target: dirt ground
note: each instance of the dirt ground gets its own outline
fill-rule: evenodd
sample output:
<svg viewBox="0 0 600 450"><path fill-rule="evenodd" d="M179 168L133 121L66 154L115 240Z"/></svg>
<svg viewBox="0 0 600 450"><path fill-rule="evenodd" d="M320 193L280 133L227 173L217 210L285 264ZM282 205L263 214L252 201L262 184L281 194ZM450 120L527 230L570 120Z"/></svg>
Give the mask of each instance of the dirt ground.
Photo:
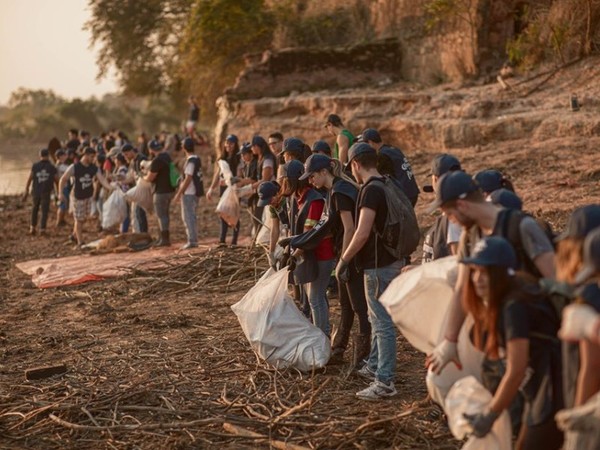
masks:
<svg viewBox="0 0 600 450"><path fill-rule="evenodd" d="M132 272L129 276L71 287L40 290L14 265L21 261L81 254L66 242L69 230L50 227L48 237L27 236L30 206L13 197L0 197L0 398L0 449L50 449L261 448L346 448L457 449L462 444L453 439L438 408L426 400L424 357L399 337L397 388L400 394L392 400L373 403L357 400L354 394L367 384L350 373L348 365L332 366L313 374L274 370L254 355L230 307L244 295L267 266L265 255L250 247L216 248L217 224L212 205L202 204L199 224L204 245L182 267ZM453 150L469 173L492 166L509 174L525 204L525 209L550 222L559 232L574 208L600 199L600 133L596 131L581 137L572 132L577 123L595 118L596 110L577 116L567 113L555 125L569 131L564 136L541 141L534 136ZM408 155L420 185L426 184L433 151L417 151ZM33 367L66 364L67 373L36 381L26 381L24 371ZM433 195L424 193L416 208L423 230L434 220L423 212ZM183 244L184 234L178 208L173 206L173 241ZM336 325L340 310L336 298L331 300L332 323ZM86 241L98 236L97 231L86 231ZM151 232L156 235L155 219L150 218Z"/></svg>

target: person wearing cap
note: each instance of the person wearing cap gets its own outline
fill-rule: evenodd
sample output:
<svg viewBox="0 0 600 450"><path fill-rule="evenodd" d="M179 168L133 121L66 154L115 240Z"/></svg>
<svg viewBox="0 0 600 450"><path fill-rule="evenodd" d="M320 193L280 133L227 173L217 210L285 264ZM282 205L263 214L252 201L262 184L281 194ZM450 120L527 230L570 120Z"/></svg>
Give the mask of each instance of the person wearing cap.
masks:
<svg viewBox="0 0 600 450"><path fill-rule="evenodd" d="M396 395L394 380L396 373L396 329L389 314L381 304L378 299L393 279L399 274L405 263L405 258L400 260L388 252L381 239L377 239L377 233L382 234L388 216L388 204L384 187L385 179L377 170L377 150L363 142L353 144L348 153L348 163L354 177L361 186L358 196L357 215L355 219L355 232L339 260L336 270L336 277L343 282L349 281L350 263L357 264L357 268L364 271L364 280L369 318L372 327L371 350L367 363L358 371L359 375L372 381L370 386L356 394L360 399L375 400Z"/></svg>
<svg viewBox="0 0 600 450"><path fill-rule="evenodd" d="M83 238L83 222L91 215L94 192L94 179L98 180L109 192L115 189L110 185L105 177L98 171L98 167L94 163L94 159L96 152L92 147L86 147L79 161L71 165L66 171L60 179L58 191L61 193L61 201L66 201L64 189L69 180L73 177L74 206L73 204L74 226L73 235L80 249L84 245Z"/></svg>
<svg viewBox="0 0 600 450"><path fill-rule="evenodd" d="M182 145L187 157L184 166L184 179L180 184L177 192L174 198L175 203L181 200L181 210L182 218L186 228L187 239L187 243L181 247L183 250L198 247L197 216L197 209L200 197L204 196L204 190L202 180L202 165L199 156L195 155L195 145L194 141L191 137L187 137L183 140Z"/></svg>
<svg viewBox="0 0 600 450"><path fill-rule="evenodd" d="M474 345L484 352L484 364L498 364L505 354L506 368L497 386L485 386L495 394L483 413L464 414L476 437L483 438L490 432L495 421L503 411L508 409L521 389L524 395L526 406L515 448L524 449L561 449L564 435L558 430L554 417L555 413L562 408L562 379L560 345L557 336L560 319L536 283L529 278L515 273L518 263L517 256L510 242L499 236L489 236L480 240L475 246L471 255L460 259L461 266L469 267L469 276L464 280L463 301L469 314L475 318L473 333Z"/></svg>
<svg viewBox="0 0 600 450"><path fill-rule="evenodd" d="M450 221L459 223L463 229L457 251L459 259L469 256L474 245L484 236L496 235L503 236L507 231L503 225L511 212L487 201L476 183L471 176L462 171L451 171L443 175L436 184L436 199L430 206L430 211L440 208ZM554 248L548 237L534 218L528 216L521 219L516 236L505 236L517 250L517 258L519 267L537 278L555 278ZM461 367L456 345L459 332L465 318L465 312L461 305L461 300L465 281L468 277L468 266L460 265L458 271L458 275L445 327L443 340L428 357L426 364L438 375L450 361Z"/></svg>
<svg viewBox="0 0 600 450"><path fill-rule="evenodd" d="M115 169L112 175L111 179L116 182L118 188L120 188L122 192L127 192L135 183L133 173L130 171L127 159L123 153L119 152L114 159L115 161ZM127 208L127 215L123 222L120 225L120 233L127 233L131 222L130 208Z"/></svg>
<svg viewBox="0 0 600 450"><path fill-rule="evenodd" d="M189 106L188 119L186 123L186 130L188 134L192 134L199 120L200 114L200 109L198 105L194 96L188 96L188 102Z"/></svg>
<svg viewBox="0 0 600 450"><path fill-rule="evenodd" d="M360 140L368 144L376 150L378 154L378 170L381 174L390 176L395 179L414 207L417 201L420 192L410 164L403 152L399 148L384 144L382 139L378 131L372 128L367 128L361 133Z"/></svg>
<svg viewBox="0 0 600 450"><path fill-rule="evenodd" d="M509 209L517 210L521 211L523 207L523 203L520 197L517 196L516 193L505 188L501 188L495 190L491 192L488 196L489 201L495 204L503 207Z"/></svg>
<svg viewBox="0 0 600 450"><path fill-rule="evenodd" d="M268 207L269 214L271 221L269 248L268 256L269 264L273 269L277 270L278 260L276 257L277 244L283 231L285 237L289 236L289 215L286 198L280 195L280 185L275 181L262 182L259 186L257 206L262 207Z"/></svg>
<svg viewBox="0 0 600 450"><path fill-rule="evenodd" d="M340 117L335 114L329 114L326 120L325 127L331 135L336 137L332 158L339 159L345 165L348 161L348 151L354 140L354 136L349 130L345 128Z"/></svg>
<svg viewBox="0 0 600 450"><path fill-rule="evenodd" d="M129 174L134 177L134 181L143 177L142 162L147 161L146 156L138 150L138 151L130 144L128 143L122 146L121 151L123 155L126 159L129 166ZM148 233L148 227L146 211L139 205L137 203L133 202L131 206L131 214L134 219L133 222L133 228L136 233Z"/></svg>
<svg viewBox="0 0 600 450"><path fill-rule="evenodd" d="M238 137L233 134L229 134L225 139L223 149L218 160L226 162L230 169L233 176L238 178L243 177L243 165L241 159L244 153L240 150ZM209 188L206 193L206 198L210 201L215 191L219 188L219 197L223 195L227 187L227 181L236 181L234 180L225 180L224 176L220 169L218 162L214 166L212 181ZM227 222L219 217L220 226L219 245L225 245L229 226ZM237 245L240 227L240 220L235 227L232 227L232 238L231 245ZM244 151L251 155L251 151L248 145ZM242 187L243 183L238 183L238 186Z"/></svg>
<svg viewBox="0 0 600 450"><path fill-rule="evenodd" d="M291 258L295 261L302 260L296 264L292 263L292 267L296 283L305 285L307 297L313 324L322 330L326 336L330 337L329 307L326 292L331 272L335 265L332 239L330 235L320 237L309 250L294 247L291 237L280 240L279 244L284 248L289 245L293 251ZM322 195L310 186L307 177L303 177L304 167L300 161L292 160L285 164L285 175L281 180L281 195L295 198L297 205L297 211L294 216L290 218L291 228L291 236L299 236L311 230L317 226L325 208L325 200Z"/></svg>
<svg viewBox="0 0 600 450"><path fill-rule="evenodd" d="M66 225L65 219L68 208L68 201L71 190L71 184L69 183L64 189L64 194L66 201L58 200L57 205L58 205L57 209L56 226L61 227ZM68 155L66 150L61 148L56 151L56 162L57 176L59 181L70 165L67 162ZM57 192L57 196L60 200L60 192Z"/></svg>
<svg viewBox="0 0 600 450"><path fill-rule="evenodd" d="M283 144L282 155L285 163L286 163L292 160L297 160L304 163L303 157L304 151L304 145L303 141L295 137L291 137L284 140Z"/></svg>
<svg viewBox="0 0 600 450"><path fill-rule="evenodd" d="M267 141L259 135L253 137L251 144L251 149L257 160L257 177L256 181L250 180L245 181L251 181L252 188L255 194L261 182L274 180L277 173L277 163L275 155L269 148ZM254 225L253 235L257 236L262 224L264 208L257 206L257 196L253 196L249 200L251 211L253 217Z"/></svg>
<svg viewBox="0 0 600 450"><path fill-rule="evenodd" d="M344 173L341 162L323 154L315 153L308 158L305 164L305 172L303 176L318 190L324 189L327 193L326 209L324 215L327 219L326 224L329 233L334 236L334 252L338 258L344 253L352 239L355 229L355 213L359 186ZM359 321L358 333L353 336L354 344L354 353L352 357L352 365L356 368L369 355L370 349L371 326L369 322L366 299L364 292L364 280L362 271L358 270L355 264L350 264L349 278L347 282L338 280L338 289L341 313L340 324L332 343L332 352L330 362L341 362L345 351L348 345L355 313Z"/></svg>
<svg viewBox="0 0 600 450"><path fill-rule="evenodd" d="M23 197L23 202L27 199L31 187L33 186L32 192L33 204L29 233L31 235L35 235L38 222L38 215L41 206L41 213L40 234L45 236L50 204L50 198L55 186L57 186L58 180L57 169L49 159L49 152L46 148L39 151L39 161L33 164L27 181L25 191Z"/></svg>
<svg viewBox="0 0 600 450"><path fill-rule="evenodd" d="M423 256L422 261L425 263L447 256L456 254L458 243L461 233L461 225L455 222L450 222L445 214L441 214L436 217L433 226L429 229L425 235L423 246ZM446 173L451 171L462 170L460 162L455 156L448 154L438 154L432 161L431 174L431 185L425 185L422 189L426 192L435 192L435 187L439 178Z"/></svg>
<svg viewBox="0 0 600 450"><path fill-rule="evenodd" d="M311 150L313 154L321 154L327 156L331 158L332 154L331 148L327 142L323 140L318 140L313 143Z"/></svg>
<svg viewBox="0 0 600 450"><path fill-rule="evenodd" d="M499 171L495 169L487 169L476 173L473 177L486 197L496 190L504 188L514 193L514 187L511 181L507 178Z"/></svg>
<svg viewBox="0 0 600 450"><path fill-rule="evenodd" d="M158 220L160 235L159 239L155 243L155 247L170 246L170 232L169 228L170 224L169 211L170 205L174 195L175 188L171 185L170 174L170 168L171 158L164 148L163 144L159 141L155 139L149 143L149 149L153 157L149 172L144 179L155 184L155 191L153 197L153 202L156 216Z"/></svg>

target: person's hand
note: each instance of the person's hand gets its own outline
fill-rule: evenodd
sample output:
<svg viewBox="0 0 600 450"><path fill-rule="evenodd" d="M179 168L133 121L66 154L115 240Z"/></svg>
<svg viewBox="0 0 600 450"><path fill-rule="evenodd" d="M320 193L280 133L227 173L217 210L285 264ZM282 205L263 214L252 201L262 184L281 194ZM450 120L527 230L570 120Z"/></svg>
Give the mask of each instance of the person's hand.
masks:
<svg viewBox="0 0 600 450"><path fill-rule="evenodd" d="M291 235L290 237L281 238L278 242L277 244L281 247L283 248L287 247L290 243L292 239Z"/></svg>
<svg viewBox="0 0 600 450"><path fill-rule="evenodd" d="M457 350L457 343L449 341L448 339L444 339L433 351L426 359L426 367L430 368L437 375L439 375L443 369L449 362L453 362L461 371L462 367Z"/></svg>
<svg viewBox="0 0 600 450"><path fill-rule="evenodd" d="M213 192L213 189L211 188L209 188L206 193L206 199L209 201L211 201Z"/></svg>
<svg viewBox="0 0 600 450"><path fill-rule="evenodd" d="M173 203L174 201L175 203L179 202L182 197L181 193L179 190L175 195L173 199Z"/></svg>
<svg viewBox="0 0 600 450"><path fill-rule="evenodd" d="M335 272L336 277L340 283L347 283L349 280L350 273L349 272L349 263L347 262L342 258L341 257L336 267Z"/></svg>
<svg viewBox="0 0 600 450"><path fill-rule="evenodd" d="M566 307L563 312L561 327L558 334L561 339L567 341L576 341L588 338L597 337L600 330L600 316L591 306L583 304L574 304Z"/></svg>
<svg viewBox="0 0 600 450"><path fill-rule="evenodd" d="M288 271L292 272L296 269L297 263L297 259L292 256L290 256L288 260Z"/></svg>
<svg viewBox="0 0 600 450"><path fill-rule="evenodd" d="M558 428L564 431L572 430L573 431L587 431L597 429L600 425L600 395L596 394L583 405L569 409L560 410L556 413L555 418Z"/></svg>
<svg viewBox="0 0 600 450"><path fill-rule="evenodd" d="M233 185L234 185L240 182L240 178L236 176L232 176L230 180L230 184Z"/></svg>
<svg viewBox="0 0 600 450"><path fill-rule="evenodd" d="M490 411L486 413L470 414L463 414L463 416L469 423L473 430L472 434L479 438L485 437L491 430L495 421L499 417L499 413Z"/></svg>
<svg viewBox="0 0 600 450"><path fill-rule="evenodd" d="M269 265L274 270L276 270L276 265L277 261L275 257L274 252L270 252L267 254Z"/></svg>
<svg viewBox="0 0 600 450"><path fill-rule="evenodd" d="M405 273L411 270L416 268L418 266L414 265L406 265L401 269L401 273Z"/></svg>

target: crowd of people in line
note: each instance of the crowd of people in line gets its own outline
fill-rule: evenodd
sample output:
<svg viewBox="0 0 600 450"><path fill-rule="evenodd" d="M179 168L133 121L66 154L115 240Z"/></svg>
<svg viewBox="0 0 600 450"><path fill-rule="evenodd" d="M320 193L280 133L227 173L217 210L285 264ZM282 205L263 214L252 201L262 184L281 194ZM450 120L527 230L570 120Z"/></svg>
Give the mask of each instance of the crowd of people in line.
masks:
<svg viewBox="0 0 600 450"><path fill-rule="evenodd" d="M198 139L189 123L190 134L179 141L185 156L179 184L171 183L170 170L173 152L179 152L177 140L164 135L134 147L124 135L107 134L95 141L73 129L64 149L56 151L56 166L50 162L48 149L41 152L27 185L33 184L32 234L36 232L38 209L42 207L41 232L45 232L52 186L56 185L60 203L56 224L62 226L70 200L75 221L74 239L82 245L81 223L94 209L101 209L98 191L132 187L138 177L154 184L154 207L161 234L156 245L170 245L168 209L172 200L180 201L188 240L186 248L197 246L196 211L200 195L210 199L221 196L228 187L247 192L241 200L251 213L255 237L269 218L268 263L275 269L288 268L297 304L303 313L332 340L331 364L343 362L352 336L352 354L349 359L357 374L370 382L356 394L360 399L375 400L396 396L397 332L392 319L378 300L395 277L416 267L411 259L419 236L414 209L420 193L409 161L400 149L384 142L378 130L369 127L355 137L336 114L329 114L324 125L335 139L332 147L322 139L309 146L300 139L275 132L265 138L256 134L245 144L234 134L228 135L205 194L202 179L202 164L194 152ZM517 449L562 449L564 437L555 417L560 410L582 406L600 391L600 204L587 205L574 211L564 232L556 236L549 224L528 214L511 181L496 169L486 169L472 176L464 171L458 157L443 152L431 161L430 182L421 189L436 194L428 212L437 213L434 223L424 236L421 264L455 254L459 263L455 287L441 342L427 358L426 364L433 373L442 373L449 364L462 365L457 348L458 333L469 314L475 322L471 335L474 345L485 353L481 376L494 398L485 412L467 417L476 436L486 436L501 413L508 409L517 438ZM569 432L564 448L600 448L600 406L593 426ZM147 231L147 218L144 209L132 204L131 214L120 228L125 233L132 222L135 231ZM338 326L331 327L328 293L334 281L342 312ZM231 245L238 244L240 223L220 222L219 244L224 245L231 227ZM350 336L356 317L358 333Z"/></svg>

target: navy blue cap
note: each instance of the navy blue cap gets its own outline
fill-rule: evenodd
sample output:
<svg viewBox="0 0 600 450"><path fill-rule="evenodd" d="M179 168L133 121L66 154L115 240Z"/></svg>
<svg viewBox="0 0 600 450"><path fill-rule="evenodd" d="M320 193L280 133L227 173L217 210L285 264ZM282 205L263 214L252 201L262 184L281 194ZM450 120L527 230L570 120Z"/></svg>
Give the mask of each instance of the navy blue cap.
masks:
<svg viewBox="0 0 600 450"><path fill-rule="evenodd" d="M480 266L496 266L505 267L513 270L517 268L518 263L515 251L509 241L502 237L498 236L490 236L482 239L476 244L473 250L473 254L469 257L463 258L460 262L464 264L472 264Z"/></svg>
<svg viewBox="0 0 600 450"><path fill-rule="evenodd" d="M61 148L57 150L55 154L56 157L59 157L67 154L66 150Z"/></svg>
<svg viewBox="0 0 600 450"><path fill-rule="evenodd" d="M87 146L89 147L85 147L83 154L96 154L96 150L91 147Z"/></svg>
<svg viewBox="0 0 600 450"><path fill-rule="evenodd" d="M314 153L320 152L325 153L328 155L331 155L331 148L329 144L326 141L322 140L318 140L314 142L311 150Z"/></svg>
<svg viewBox="0 0 600 450"><path fill-rule="evenodd" d="M321 154L311 154L307 159L304 166L304 174L300 177L300 181L306 179L313 173L331 166L331 158L325 155Z"/></svg>
<svg viewBox="0 0 600 450"><path fill-rule="evenodd" d="M46 148L42 149L39 152L40 157L49 157L49 150Z"/></svg>
<svg viewBox="0 0 600 450"><path fill-rule="evenodd" d="M250 143L247 142L242 145L238 154L241 155L246 153L250 153L252 152Z"/></svg>
<svg viewBox="0 0 600 450"><path fill-rule="evenodd" d="M159 151L163 149L163 144L159 141L155 139L154 139L150 141L148 145L148 148L153 151Z"/></svg>
<svg viewBox="0 0 600 450"><path fill-rule="evenodd" d="M513 192L505 188L501 188L493 191L490 195L490 199L492 203L499 205L505 208L517 210L522 210L523 203L521 199Z"/></svg>
<svg viewBox="0 0 600 450"><path fill-rule="evenodd" d="M592 230L600 226L600 205L595 204L577 208L571 215L568 221L566 229L556 239L556 242L566 238L584 239Z"/></svg>
<svg viewBox="0 0 600 450"><path fill-rule="evenodd" d="M233 134L229 134L225 139L227 141L235 143L238 143L238 138L237 136Z"/></svg>
<svg viewBox="0 0 600 450"><path fill-rule="evenodd" d="M450 171L445 174L438 180L436 192L436 200L430 204L428 211L431 212L440 207L444 204L450 201L460 199L464 199L468 194L479 190L479 188L471 176L462 171Z"/></svg>
<svg viewBox="0 0 600 450"><path fill-rule="evenodd" d="M575 277L575 282L578 284L588 280L591 276L600 271L600 227L597 227L586 236L583 247L583 266Z"/></svg>
<svg viewBox="0 0 600 450"><path fill-rule="evenodd" d="M129 143L125 143L121 148L121 152L132 151L134 150L134 147Z"/></svg>
<svg viewBox="0 0 600 450"><path fill-rule="evenodd" d="M191 137L187 137L183 140L182 145L183 149L189 152L194 152L195 147L195 143L193 139Z"/></svg>
<svg viewBox="0 0 600 450"><path fill-rule="evenodd" d="M498 189L502 188L503 184L503 177L502 173L497 170L493 169L489 169L478 172L474 177L475 180L478 184L483 192L490 193Z"/></svg>
<svg viewBox="0 0 600 450"><path fill-rule="evenodd" d="M273 197L279 192L280 186L276 183L272 181L265 181L260 184L257 191L258 197L257 206L262 207L269 205Z"/></svg>
<svg viewBox="0 0 600 450"><path fill-rule="evenodd" d="M304 172L304 166L300 161L296 160L291 160L282 166L283 168L283 172L282 176L285 177L298 180Z"/></svg>
<svg viewBox="0 0 600 450"><path fill-rule="evenodd" d="M366 128L361 134L360 139L363 143L364 142L372 141L377 143L382 142L381 136L377 130L373 128Z"/></svg>
<svg viewBox="0 0 600 450"><path fill-rule="evenodd" d="M252 146L256 145L261 147L262 148L268 148L268 144L262 136L257 135L252 138L251 144Z"/></svg>
<svg viewBox="0 0 600 450"><path fill-rule="evenodd" d="M290 137L286 139L285 139L283 144L283 148L282 152L292 152L302 154L302 153L304 149L304 143L299 139L294 137Z"/></svg>
<svg viewBox="0 0 600 450"><path fill-rule="evenodd" d="M461 164L459 160L453 155L444 153L438 155L434 158L432 162L431 171L430 175L434 175L438 177L442 176L446 173L450 171L457 170L462 170Z"/></svg>
<svg viewBox="0 0 600 450"><path fill-rule="evenodd" d="M348 153L348 161L347 165L349 165L354 158L360 155L365 154L372 154L377 155L376 150L369 145L363 142L359 142L354 144L349 148Z"/></svg>

